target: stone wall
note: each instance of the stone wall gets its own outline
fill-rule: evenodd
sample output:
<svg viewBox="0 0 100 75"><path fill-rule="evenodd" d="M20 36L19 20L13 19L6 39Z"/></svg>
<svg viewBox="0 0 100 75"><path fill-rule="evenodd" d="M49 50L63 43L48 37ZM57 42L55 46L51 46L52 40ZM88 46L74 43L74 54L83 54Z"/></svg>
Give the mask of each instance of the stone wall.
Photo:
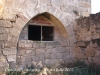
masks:
<svg viewBox="0 0 100 75"><path fill-rule="evenodd" d="M48 14L52 15L51 17L51 21L59 28L60 32L60 33L63 37L64 35L63 40L67 39L68 43L68 46L66 50L70 51L70 53L69 58L71 55L73 59L74 58L73 51L73 46L76 41L75 36L73 29L73 26L75 22L75 19L80 17L81 16L87 16L89 15L91 10L90 9L91 6L90 3L92 1L88 0L56 0L5 0L4 10L2 14L0 16L0 47L1 51L0 52L2 58L0 60L0 64L4 63L5 61L5 64L3 64L2 67L5 67L5 65L6 64L6 67L10 67L14 64L16 64L16 57L18 50L19 52L17 45L18 47L18 42L19 36L22 30L29 21L31 19L37 15L40 14L47 12L48 12ZM63 57L67 55L65 53ZM32 46L31 50L33 48ZM38 48L37 49L38 51Z"/></svg>
<svg viewBox="0 0 100 75"><path fill-rule="evenodd" d="M41 66L39 67L44 66L55 66L55 67L62 63L66 63L66 64L70 62L73 62L74 59L72 57L68 57L70 56L70 52L68 48L68 46L61 46L62 44L57 41L51 41L53 42L48 41L48 42L43 41L45 42L33 41L26 40L23 40L19 41L18 56L17 54L18 59L17 57L17 63L19 67L25 67L27 65L34 64L36 66ZM67 41L64 42L67 44Z"/></svg>
<svg viewBox="0 0 100 75"><path fill-rule="evenodd" d="M64 39L60 32L59 27L58 27L53 23L49 20L44 17L39 15L40 16L36 16L36 17L31 19L23 29L19 37L18 47L17 58L17 65L20 67L25 67L27 65L34 64L36 66L56 66L54 67L58 66L63 63L70 63L74 62L74 58L73 57L75 56L71 55L70 56L69 42L70 41L66 39L65 41ZM36 41L28 40L28 25L30 25L30 24L34 26L34 25L37 26L35 25L40 26L38 25L43 26L53 26L54 28L54 30L53 41ZM37 65L35 64L33 63L37 63Z"/></svg>
<svg viewBox="0 0 100 75"><path fill-rule="evenodd" d="M82 59L86 61L88 63L94 63L100 65L100 56L99 58L100 52L100 24L99 26L100 22L99 20L100 18L100 13L96 13L98 14L92 14L88 17L81 18L77 20L77 24L75 25L74 26L74 30L76 35L77 41L74 47L75 47L74 50L75 54L77 59Z"/></svg>

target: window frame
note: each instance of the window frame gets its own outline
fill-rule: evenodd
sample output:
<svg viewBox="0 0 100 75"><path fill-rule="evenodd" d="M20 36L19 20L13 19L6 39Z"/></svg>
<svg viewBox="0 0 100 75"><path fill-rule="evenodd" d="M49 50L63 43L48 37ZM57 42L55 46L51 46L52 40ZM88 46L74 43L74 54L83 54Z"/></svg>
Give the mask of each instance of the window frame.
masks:
<svg viewBox="0 0 100 75"><path fill-rule="evenodd" d="M53 27L53 40L51 42L55 40L55 35L54 37L55 33L55 26L51 25L48 25L38 24L29 23L26 25L30 26L28 25L36 26L40 26L41 28L41 40L40 41L44 42L42 39L42 27L44 26L49 27ZM29 32L29 27L28 30ZM29 38L29 33L28 36ZM28 40L29 40L29 39L28 38ZM34 41L34 40L33 39L33 41ZM39 40L38 39L38 41L39 41ZM46 42L46 41L45 40L45 42Z"/></svg>

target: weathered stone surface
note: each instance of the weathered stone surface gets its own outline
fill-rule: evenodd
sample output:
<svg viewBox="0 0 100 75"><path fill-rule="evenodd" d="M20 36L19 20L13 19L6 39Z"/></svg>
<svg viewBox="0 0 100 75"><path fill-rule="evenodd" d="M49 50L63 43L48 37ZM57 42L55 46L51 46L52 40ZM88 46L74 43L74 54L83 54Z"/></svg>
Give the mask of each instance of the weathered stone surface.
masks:
<svg viewBox="0 0 100 75"><path fill-rule="evenodd" d="M33 42L33 48L39 48L39 43L37 42Z"/></svg>
<svg viewBox="0 0 100 75"><path fill-rule="evenodd" d="M75 57L78 59L84 59L84 55L82 54L75 53Z"/></svg>
<svg viewBox="0 0 100 75"><path fill-rule="evenodd" d="M35 56L33 56L31 57L33 61L39 61L40 59L41 58L37 55Z"/></svg>
<svg viewBox="0 0 100 75"><path fill-rule="evenodd" d="M4 20L15 21L16 19L16 15L14 14L7 13L3 13L3 18Z"/></svg>
<svg viewBox="0 0 100 75"><path fill-rule="evenodd" d="M100 58L96 57L93 57L93 62L96 64L100 64Z"/></svg>
<svg viewBox="0 0 100 75"><path fill-rule="evenodd" d="M6 34L1 34L0 36L0 40L5 41L3 40L8 40L8 35Z"/></svg>
<svg viewBox="0 0 100 75"><path fill-rule="evenodd" d="M89 56L95 56L95 49L93 47L89 46L86 48L86 54Z"/></svg>
<svg viewBox="0 0 100 75"><path fill-rule="evenodd" d="M9 21L0 20L0 27L7 27L8 28L13 26L11 22Z"/></svg>
<svg viewBox="0 0 100 75"><path fill-rule="evenodd" d="M16 43L14 42L4 42L4 47L7 48L16 47Z"/></svg>
<svg viewBox="0 0 100 75"><path fill-rule="evenodd" d="M74 45L73 51L76 53L82 53L82 51L80 47L75 47Z"/></svg>
<svg viewBox="0 0 100 75"><path fill-rule="evenodd" d="M11 49L7 48L3 50L3 54L6 55L10 55L15 54L16 56L17 50L15 49Z"/></svg>
<svg viewBox="0 0 100 75"><path fill-rule="evenodd" d="M52 55L47 53L45 53L45 59L51 59L52 57Z"/></svg>
<svg viewBox="0 0 100 75"><path fill-rule="evenodd" d="M55 58L61 59L62 57L62 53L57 53L57 57Z"/></svg>
<svg viewBox="0 0 100 75"><path fill-rule="evenodd" d="M57 47L56 50L57 52L61 53L66 52L66 47Z"/></svg>
<svg viewBox="0 0 100 75"><path fill-rule="evenodd" d="M45 42L41 42L40 44L39 42L39 47L41 48L45 48L46 46Z"/></svg>
<svg viewBox="0 0 100 75"><path fill-rule="evenodd" d="M0 20L4 19L3 18L2 14L1 16L0 14Z"/></svg>
<svg viewBox="0 0 100 75"><path fill-rule="evenodd" d="M97 43L94 43L93 47L97 48L98 47Z"/></svg>
<svg viewBox="0 0 100 75"><path fill-rule="evenodd" d="M96 50L95 56L100 58L100 51Z"/></svg>
<svg viewBox="0 0 100 75"><path fill-rule="evenodd" d="M2 0L0 2L0 15L1 15L4 9L4 2L6 1Z"/></svg>
<svg viewBox="0 0 100 75"><path fill-rule="evenodd" d="M46 52L50 54L53 53L53 49L47 49L47 51Z"/></svg>
<svg viewBox="0 0 100 75"><path fill-rule="evenodd" d="M35 51L31 50L26 50L26 54L34 56L32 55L35 55Z"/></svg>
<svg viewBox="0 0 100 75"><path fill-rule="evenodd" d="M18 50L18 55L25 55L26 54L26 50L22 49L20 50Z"/></svg>
<svg viewBox="0 0 100 75"><path fill-rule="evenodd" d="M89 63L93 63L92 58L93 57L88 57L88 61Z"/></svg>
<svg viewBox="0 0 100 75"><path fill-rule="evenodd" d="M46 51L43 49L36 49L36 55L39 55L44 53Z"/></svg>
<svg viewBox="0 0 100 75"><path fill-rule="evenodd" d="M7 61L4 56L1 56L0 59L0 70L5 69L3 68L8 69L9 67L9 65Z"/></svg>
<svg viewBox="0 0 100 75"><path fill-rule="evenodd" d="M45 55L43 54L41 55L40 56L40 61L44 61L45 59Z"/></svg>
<svg viewBox="0 0 100 75"><path fill-rule="evenodd" d="M85 43L83 42L78 42L77 41L76 46L82 47L86 47Z"/></svg>
<svg viewBox="0 0 100 75"><path fill-rule="evenodd" d="M25 46L25 48L32 48L32 44L30 43L26 43Z"/></svg>
<svg viewBox="0 0 100 75"><path fill-rule="evenodd" d="M10 62L16 62L16 55L7 55L7 60Z"/></svg>

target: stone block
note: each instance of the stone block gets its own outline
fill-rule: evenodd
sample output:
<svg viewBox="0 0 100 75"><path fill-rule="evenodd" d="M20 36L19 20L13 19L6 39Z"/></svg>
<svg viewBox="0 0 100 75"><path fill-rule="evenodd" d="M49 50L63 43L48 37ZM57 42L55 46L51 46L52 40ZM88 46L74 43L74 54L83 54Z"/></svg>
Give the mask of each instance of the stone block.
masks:
<svg viewBox="0 0 100 75"><path fill-rule="evenodd" d="M40 56L40 61L44 61L45 59L45 55L43 54L41 55Z"/></svg>
<svg viewBox="0 0 100 75"><path fill-rule="evenodd" d="M75 53L75 57L78 59L84 59L84 55L82 54Z"/></svg>
<svg viewBox="0 0 100 75"><path fill-rule="evenodd" d="M53 53L53 49L47 49L46 53L50 53L49 54Z"/></svg>
<svg viewBox="0 0 100 75"><path fill-rule="evenodd" d="M36 55L40 55L44 53L46 51L43 49L36 49Z"/></svg>
<svg viewBox="0 0 100 75"><path fill-rule="evenodd" d="M15 21L17 17L16 16L15 14L5 13L3 13L3 19L6 20L11 21Z"/></svg>
<svg viewBox="0 0 100 75"><path fill-rule="evenodd" d="M13 27L10 31L11 34L15 36L16 36L20 35L20 31L18 29L14 28Z"/></svg>
<svg viewBox="0 0 100 75"><path fill-rule="evenodd" d="M75 47L74 45L73 49L74 53L80 53L78 54L82 53L82 51L80 47Z"/></svg>
<svg viewBox="0 0 100 75"><path fill-rule="evenodd" d="M92 58L93 57L88 57L88 61L89 63L93 63Z"/></svg>
<svg viewBox="0 0 100 75"><path fill-rule="evenodd" d="M17 38L19 37L11 35L10 34L9 38L12 37L11 40L13 42L17 42Z"/></svg>
<svg viewBox="0 0 100 75"><path fill-rule="evenodd" d="M2 40L3 41L8 39L8 35L6 34L0 34L0 40Z"/></svg>
<svg viewBox="0 0 100 75"><path fill-rule="evenodd" d="M2 14L1 16L0 14L0 20L4 19L3 18Z"/></svg>
<svg viewBox="0 0 100 75"><path fill-rule="evenodd" d="M75 45L74 44L76 41L76 39L74 35L70 37L70 45L71 47Z"/></svg>
<svg viewBox="0 0 100 75"><path fill-rule="evenodd" d="M62 53L62 58L66 59L67 58L68 58L70 54L68 53Z"/></svg>
<svg viewBox="0 0 100 75"><path fill-rule="evenodd" d="M100 58L96 57L93 57L93 63L94 63L99 65L100 63Z"/></svg>
<svg viewBox="0 0 100 75"><path fill-rule="evenodd" d="M86 37L86 41L91 41L92 37L91 39L91 36L87 36L89 37Z"/></svg>
<svg viewBox="0 0 100 75"><path fill-rule="evenodd" d="M56 57L57 59L61 59L62 57L62 53L57 53Z"/></svg>
<svg viewBox="0 0 100 75"><path fill-rule="evenodd" d="M45 62L45 64L49 66L54 66L52 67L57 66L58 66L58 65L60 61L59 59L46 59Z"/></svg>
<svg viewBox="0 0 100 75"><path fill-rule="evenodd" d="M41 42L40 44L39 42L39 47L41 48L45 48L46 46L45 42Z"/></svg>
<svg viewBox="0 0 100 75"><path fill-rule="evenodd" d="M96 43L94 43L93 47L96 48L98 47L98 44Z"/></svg>
<svg viewBox="0 0 100 75"><path fill-rule="evenodd" d="M5 68L6 69L10 68L9 67L9 65L7 61L4 56L1 56L0 59L0 70Z"/></svg>
<svg viewBox="0 0 100 75"><path fill-rule="evenodd" d="M66 52L66 47L57 47L56 50L56 52L61 53Z"/></svg>
<svg viewBox="0 0 100 75"><path fill-rule="evenodd" d="M21 55L25 55L26 54L26 50L22 49L17 51L19 52L16 54Z"/></svg>
<svg viewBox="0 0 100 75"><path fill-rule="evenodd" d="M62 53L55 53L57 54L53 53L50 55L52 55L52 59L61 59L62 57Z"/></svg>
<svg viewBox="0 0 100 75"><path fill-rule="evenodd" d="M95 56L100 58L100 51L96 50Z"/></svg>
<svg viewBox="0 0 100 75"><path fill-rule="evenodd" d="M34 56L31 57L33 61L39 61L40 60L40 56L38 55Z"/></svg>
<svg viewBox="0 0 100 75"><path fill-rule="evenodd" d="M87 17L89 17L90 13L88 12L82 12L82 16Z"/></svg>
<svg viewBox="0 0 100 75"><path fill-rule="evenodd" d="M7 55L7 58L8 62L16 62L16 55Z"/></svg>
<svg viewBox="0 0 100 75"><path fill-rule="evenodd" d="M15 54L16 56L17 50L15 49L6 48L4 49L3 50L3 54L6 55L14 55Z"/></svg>
<svg viewBox="0 0 100 75"><path fill-rule="evenodd" d="M86 47L85 43L83 42L78 42L77 41L76 46L82 47Z"/></svg>
<svg viewBox="0 0 100 75"><path fill-rule="evenodd" d="M6 42L8 41L4 42L4 48L7 48L16 47L16 43L14 42Z"/></svg>
<svg viewBox="0 0 100 75"><path fill-rule="evenodd" d="M32 43L33 48L39 48L39 43L37 42L33 42L33 45Z"/></svg>
<svg viewBox="0 0 100 75"><path fill-rule="evenodd" d="M32 48L32 44L30 43L25 43L25 48Z"/></svg>
<svg viewBox="0 0 100 75"><path fill-rule="evenodd" d="M30 54L32 51L33 50L26 50L26 54Z"/></svg>
<svg viewBox="0 0 100 75"><path fill-rule="evenodd" d="M91 46L87 46L86 50L86 54L89 56L95 56L95 49Z"/></svg>
<svg viewBox="0 0 100 75"><path fill-rule="evenodd" d="M67 46L67 44L68 46L67 41L62 40L61 42L60 40L60 46Z"/></svg>
<svg viewBox="0 0 100 75"><path fill-rule="evenodd" d="M46 42L46 48L49 48L47 49L51 48L50 49L53 48L53 43L51 42Z"/></svg>
<svg viewBox="0 0 100 75"><path fill-rule="evenodd" d="M4 27L9 28L13 27L13 25L10 21L0 20L0 27Z"/></svg>
<svg viewBox="0 0 100 75"><path fill-rule="evenodd" d="M52 57L52 55L47 53L45 53L45 59L51 59Z"/></svg>
<svg viewBox="0 0 100 75"><path fill-rule="evenodd" d="M23 49L25 48L25 44L21 43L19 43L18 46L18 48Z"/></svg>
<svg viewBox="0 0 100 75"><path fill-rule="evenodd" d="M24 62L26 63L31 62L31 55L26 55L25 57L25 61Z"/></svg>
<svg viewBox="0 0 100 75"><path fill-rule="evenodd" d="M96 34L92 36L92 39L99 39L100 38L99 34Z"/></svg>
<svg viewBox="0 0 100 75"><path fill-rule="evenodd" d="M51 56L52 59L56 59L57 57L56 53L52 53Z"/></svg>
<svg viewBox="0 0 100 75"><path fill-rule="evenodd" d="M35 55L35 51L31 50L26 50L26 54L34 56L32 55Z"/></svg>
<svg viewBox="0 0 100 75"><path fill-rule="evenodd" d="M51 49L51 48L55 48L55 47L59 46L59 42L58 41L54 41L50 42L51 41L47 42L46 43L46 48Z"/></svg>
<svg viewBox="0 0 100 75"><path fill-rule="evenodd" d="M21 30L23 28L23 24L24 25L28 22L23 21L21 18L17 18L16 23L14 23L14 28L18 28L16 29ZM26 19L26 18L25 17L25 19Z"/></svg>

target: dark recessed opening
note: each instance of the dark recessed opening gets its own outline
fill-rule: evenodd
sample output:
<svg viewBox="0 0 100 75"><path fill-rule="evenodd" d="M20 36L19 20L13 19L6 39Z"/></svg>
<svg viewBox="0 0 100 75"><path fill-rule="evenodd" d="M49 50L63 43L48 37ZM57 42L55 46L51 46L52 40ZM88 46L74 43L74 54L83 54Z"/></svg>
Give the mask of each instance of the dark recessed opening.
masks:
<svg viewBox="0 0 100 75"><path fill-rule="evenodd" d="M41 26L37 26L29 25L28 28L28 40L32 40L41 41Z"/></svg>
<svg viewBox="0 0 100 75"><path fill-rule="evenodd" d="M53 27L47 26L43 26L42 29L42 33L43 39L41 40L46 41L53 41Z"/></svg>
<svg viewBox="0 0 100 75"><path fill-rule="evenodd" d="M32 25L28 25L28 40L39 41L53 41L53 35L54 31L53 30L53 26L40 26Z"/></svg>

